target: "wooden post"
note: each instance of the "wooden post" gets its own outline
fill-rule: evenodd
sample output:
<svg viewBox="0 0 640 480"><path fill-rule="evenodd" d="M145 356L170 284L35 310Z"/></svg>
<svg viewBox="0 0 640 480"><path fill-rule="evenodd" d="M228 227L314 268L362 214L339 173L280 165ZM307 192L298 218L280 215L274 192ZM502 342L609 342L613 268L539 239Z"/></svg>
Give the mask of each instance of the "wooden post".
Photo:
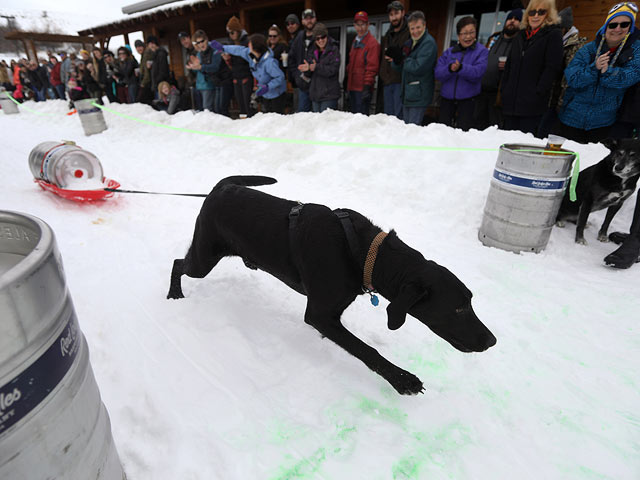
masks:
<svg viewBox="0 0 640 480"><path fill-rule="evenodd" d="M192 17L189 21L189 25L190 35L193 35L197 29L195 21Z"/></svg>
<svg viewBox="0 0 640 480"><path fill-rule="evenodd" d="M249 23L249 20L246 9L241 9L239 12L239 20L245 31L249 32L251 31Z"/></svg>
<svg viewBox="0 0 640 480"><path fill-rule="evenodd" d="M37 50L36 50L34 42L30 39L27 39L27 42L30 50L33 56L32 59L36 61L37 62L38 61Z"/></svg>
<svg viewBox="0 0 640 480"><path fill-rule="evenodd" d="M129 33L125 33L123 34L125 42L126 45L130 45L131 46L128 34Z"/></svg>

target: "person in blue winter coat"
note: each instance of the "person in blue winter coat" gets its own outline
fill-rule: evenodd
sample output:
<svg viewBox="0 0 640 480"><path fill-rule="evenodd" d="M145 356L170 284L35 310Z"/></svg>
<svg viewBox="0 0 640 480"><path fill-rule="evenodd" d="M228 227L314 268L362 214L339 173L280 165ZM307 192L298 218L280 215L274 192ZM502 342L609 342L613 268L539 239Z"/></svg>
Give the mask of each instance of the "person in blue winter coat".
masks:
<svg viewBox="0 0 640 480"><path fill-rule="evenodd" d="M559 111L560 126L557 133L581 143L598 142L610 136L610 130L615 121L627 89L640 81L640 32L634 27L638 9L634 3L624 2L611 9L603 25L598 31L595 40L587 44L578 51L565 71L568 87L565 93L563 108Z"/></svg>
<svg viewBox="0 0 640 480"><path fill-rule="evenodd" d="M329 36L327 27L321 23L317 23L312 30L315 46L309 53L303 65L306 71L301 70L305 81L308 77L310 83L309 94L314 112L321 112L327 109L337 109L337 104L341 93L341 89L338 77L340 68L340 55L338 46L333 39Z"/></svg>
<svg viewBox="0 0 640 480"><path fill-rule="evenodd" d="M266 36L260 34L254 34L249 37L247 47L236 45L224 45L214 40L208 44L215 50L224 52L245 59L249 64L253 76L257 82L255 93L257 97L262 97L262 102L265 113L284 113L285 102L286 82L284 74L280 68L278 61L274 56L272 50L268 48Z"/></svg>
<svg viewBox="0 0 640 480"><path fill-rule="evenodd" d="M405 123L421 125L427 108L433 99L434 87L434 68L437 57L437 46L435 40L428 32L426 26L426 19L422 11L413 11L407 19L411 38L401 47L390 47L386 49L385 61L392 62L392 68L401 72L401 98L403 106L403 118Z"/></svg>
<svg viewBox="0 0 640 480"><path fill-rule="evenodd" d="M459 39L458 43L444 52L437 62L435 70L435 78L441 82L441 97L439 117L439 122L466 130L475 125L474 118L474 113L476 109L476 100L481 91L482 79L487 67L488 57L488 49L476 41L477 29L477 22L474 17L468 16L460 19L456 25L456 29Z"/></svg>

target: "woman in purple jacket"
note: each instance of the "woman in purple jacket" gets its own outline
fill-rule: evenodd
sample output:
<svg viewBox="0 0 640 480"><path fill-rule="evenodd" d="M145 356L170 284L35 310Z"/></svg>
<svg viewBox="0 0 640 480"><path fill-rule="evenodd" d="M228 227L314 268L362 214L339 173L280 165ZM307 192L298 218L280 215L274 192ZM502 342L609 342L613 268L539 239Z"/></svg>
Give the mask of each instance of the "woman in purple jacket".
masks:
<svg viewBox="0 0 640 480"><path fill-rule="evenodd" d="M450 48L438 59L435 70L435 78L441 82L439 121L447 125L467 130L474 125L474 117L476 97L480 94L482 78L487 68L488 50L476 41L477 29L477 22L474 17L468 16L459 20L456 26L457 34L459 39L457 44Z"/></svg>

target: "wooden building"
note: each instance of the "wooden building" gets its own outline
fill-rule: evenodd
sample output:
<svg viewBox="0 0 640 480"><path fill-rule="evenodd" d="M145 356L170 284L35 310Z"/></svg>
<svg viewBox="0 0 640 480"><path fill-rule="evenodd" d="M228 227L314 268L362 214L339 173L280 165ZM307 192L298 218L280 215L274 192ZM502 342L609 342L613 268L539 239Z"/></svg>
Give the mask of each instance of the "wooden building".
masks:
<svg viewBox="0 0 640 480"><path fill-rule="evenodd" d="M145 37L154 34L168 51L172 70L178 78L184 74L183 50L177 38L178 32L185 31L191 33L198 29L204 29L211 38L226 37L225 27L229 17L236 15L249 33L264 32L273 24L277 24L285 33L284 20L289 13L296 13L299 17L305 8L315 9L318 20L328 26L330 35L339 42L343 59L355 34L352 18L358 10L367 10L372 24L370 31L379 39L390 28L385 8L390 0L206 0L199 1L195 0L191 3L179 2L125 17L112 23L91 27L78 32L82 36L93 36L105 47L112 36L123 35L127 44L129 33L141 31ZM404 0L407 11L422 10L427 17L427 27L438 43L439 51L444 51L455 39L455 23L461 16L474 15L479 23L479 41L483 42L491 33L500 30L508 12L514 5L526 5L529 1L491 0ZM584 36L593 39L598 28L602 25L607 12L615 1L609 2L602 0L580 0L573 2L557 0L558 10L570 5L573 9L574 23ZM113 49L121 45L108 45Z"/></svg>

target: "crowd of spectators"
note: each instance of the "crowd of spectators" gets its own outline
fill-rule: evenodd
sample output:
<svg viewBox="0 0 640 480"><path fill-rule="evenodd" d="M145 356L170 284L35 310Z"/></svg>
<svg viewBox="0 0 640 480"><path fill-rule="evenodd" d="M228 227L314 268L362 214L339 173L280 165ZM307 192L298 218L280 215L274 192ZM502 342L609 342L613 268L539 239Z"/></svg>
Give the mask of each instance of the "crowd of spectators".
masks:
<svg viewBox="0 0 640 480"><path fill-rule="evenodd" d="M477 42L478 24L474 17L463 17L456 23L457 42L438 58L436 42L428 32L423 11L406 12L402 3L394 0L386 7L391 26L379 43L369 30L369 15L361 10L354 15L355 38L347 50L345 83L340 83L341 56L339 46L311 8L286 17L283 31L275 23L266 32L249 34L235 15L226 22L226 39L213 40L202 30L177 36L185 52L184 77L177 82L169 65L168 54L154 35L133 45L141 59L139 64L128 45L118 48L116 53L95 47L92 52L48 54L48 59L0 63L0 84L19 100L76 99L107 97L109 102L129 103L142 102L171 114L184 109L207 110L229 117L232 99L240 119L257 112L318 112L339 107L344 90L344 108L352 112L369 115L378 89L377 110L414 124L423 124L429 106L433 106L436 121L465 130L491 126L527 132L543 137L552 132L580 142L599 141L607 137L631 137L640 124L640 34L636 28L637 6L629 1L612 7L592 42L581 36L573 23L571 6L558 13L554 0L531 0L526 8L509 11L503 29L491 36L486 46Z"/></svg>

